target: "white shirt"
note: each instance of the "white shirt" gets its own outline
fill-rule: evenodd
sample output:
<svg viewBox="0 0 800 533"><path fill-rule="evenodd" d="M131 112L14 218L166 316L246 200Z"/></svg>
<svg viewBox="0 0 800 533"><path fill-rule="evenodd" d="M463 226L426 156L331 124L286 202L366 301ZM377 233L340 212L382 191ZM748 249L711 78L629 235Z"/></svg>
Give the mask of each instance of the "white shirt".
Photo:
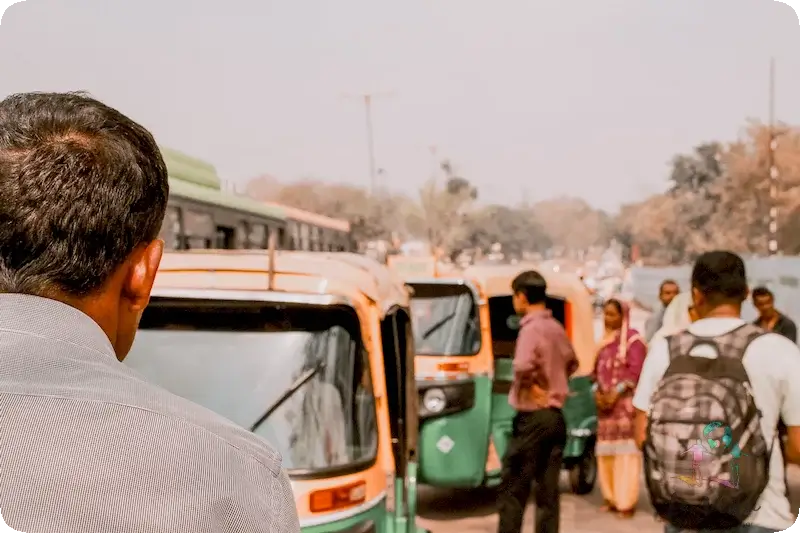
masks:
<svg viewBox="0 0 800 533"><path fill-rule="evenodd" d="M760 508L749 517L747 523L779 531L786 529L794 523L794 518L786 492L785 473L781 447L777 440L777 424L780 415L787 426L800 426L800 352L800 348L789 340L775 333L767 333L750 344L744 356L743 363L751 382L755 403L762 413L761 422L763 434L767 442L775 441L770 463L769 482L759 501ZM633 401L634 408L647 412L650 407L650 401L659 381L663 378L669 364L669 354L667 340L663 338L653 343L645 360ZM718 336L734 330L746 322L738 318L708 318L697 321L688 327L689 332L699 336ZM691 355L703 357L715 357L714 350L707 346L700 346Z"/></svg>

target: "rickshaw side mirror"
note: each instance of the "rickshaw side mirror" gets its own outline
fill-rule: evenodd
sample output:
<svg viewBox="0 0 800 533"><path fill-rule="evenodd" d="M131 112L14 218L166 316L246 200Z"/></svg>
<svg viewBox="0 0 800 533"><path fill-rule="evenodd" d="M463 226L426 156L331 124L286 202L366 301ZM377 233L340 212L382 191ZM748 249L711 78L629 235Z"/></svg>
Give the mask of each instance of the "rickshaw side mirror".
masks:
<svg viewBox="0 0 800 533"><path fill-rule="evenodd" d="M513 331L518 331L520 327L520 317L517 315L512 315L507 318L506 323L507 327Z"/></svg>

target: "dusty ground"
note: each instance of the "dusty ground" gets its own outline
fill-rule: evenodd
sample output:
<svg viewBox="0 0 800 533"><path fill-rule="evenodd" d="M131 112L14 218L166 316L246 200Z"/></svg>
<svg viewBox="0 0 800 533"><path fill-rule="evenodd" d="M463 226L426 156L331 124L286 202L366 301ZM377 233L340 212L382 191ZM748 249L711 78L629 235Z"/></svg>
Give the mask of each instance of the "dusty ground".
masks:
<svg viewBox="0 0 800 533"><path fill-rule="evenodd" d="M497 525L497 517L495 510L494 495L489 490L453 491L423 487L420 491L418 524L435 533L484 533L496 531ZM664 528L655 518L643 484L640 495L640 501L637 515L631 519L623 520L597 510L603 502L597 486L592 494L585 496L577 496L566 492L566 483L563 483L561 518L561 532L569 533L660 533ZM792 499L792 507L796 512L800 507L800 467L790 467L790 488ZM533 506L528 506L523 532L533 532Z"/></svg>

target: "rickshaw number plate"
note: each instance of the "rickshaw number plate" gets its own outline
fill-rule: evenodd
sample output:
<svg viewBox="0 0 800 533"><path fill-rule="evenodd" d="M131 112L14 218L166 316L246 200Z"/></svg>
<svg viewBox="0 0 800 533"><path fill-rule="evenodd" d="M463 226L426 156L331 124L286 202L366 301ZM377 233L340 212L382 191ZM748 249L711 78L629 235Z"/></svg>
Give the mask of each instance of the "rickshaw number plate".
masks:
<svg viewBox="0 0 800 533"><path fill-rule="evenodd" d="M449 436L444 436L438 440L436 446L442 453L447 454L453 449L455 443Z"/></svg>

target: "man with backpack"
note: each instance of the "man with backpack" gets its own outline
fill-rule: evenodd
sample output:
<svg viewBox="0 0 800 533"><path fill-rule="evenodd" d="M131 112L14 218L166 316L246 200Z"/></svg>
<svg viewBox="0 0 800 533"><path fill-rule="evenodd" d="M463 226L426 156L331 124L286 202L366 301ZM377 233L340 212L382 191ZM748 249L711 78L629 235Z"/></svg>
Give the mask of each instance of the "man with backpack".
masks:
<svg viewBox="0 0 800 533"><path fill-rule="evenodd" d="M741 533L765 533L783 531L795 522L788 498L781 446L777 439L778 420L781 416L788 427L787 460L800 464L800 348L783 336L762 330L740 318L741 306L749 294L744 263L740 257L730 252L714 251L702 255L694 265L691 282L694 307L700 318L685 330L656 341L650 348L633 401L636 411L636 435L643 452L645 477L652 504L659 516L667 522L666 533L684 530L711 530Z"/></svg>

